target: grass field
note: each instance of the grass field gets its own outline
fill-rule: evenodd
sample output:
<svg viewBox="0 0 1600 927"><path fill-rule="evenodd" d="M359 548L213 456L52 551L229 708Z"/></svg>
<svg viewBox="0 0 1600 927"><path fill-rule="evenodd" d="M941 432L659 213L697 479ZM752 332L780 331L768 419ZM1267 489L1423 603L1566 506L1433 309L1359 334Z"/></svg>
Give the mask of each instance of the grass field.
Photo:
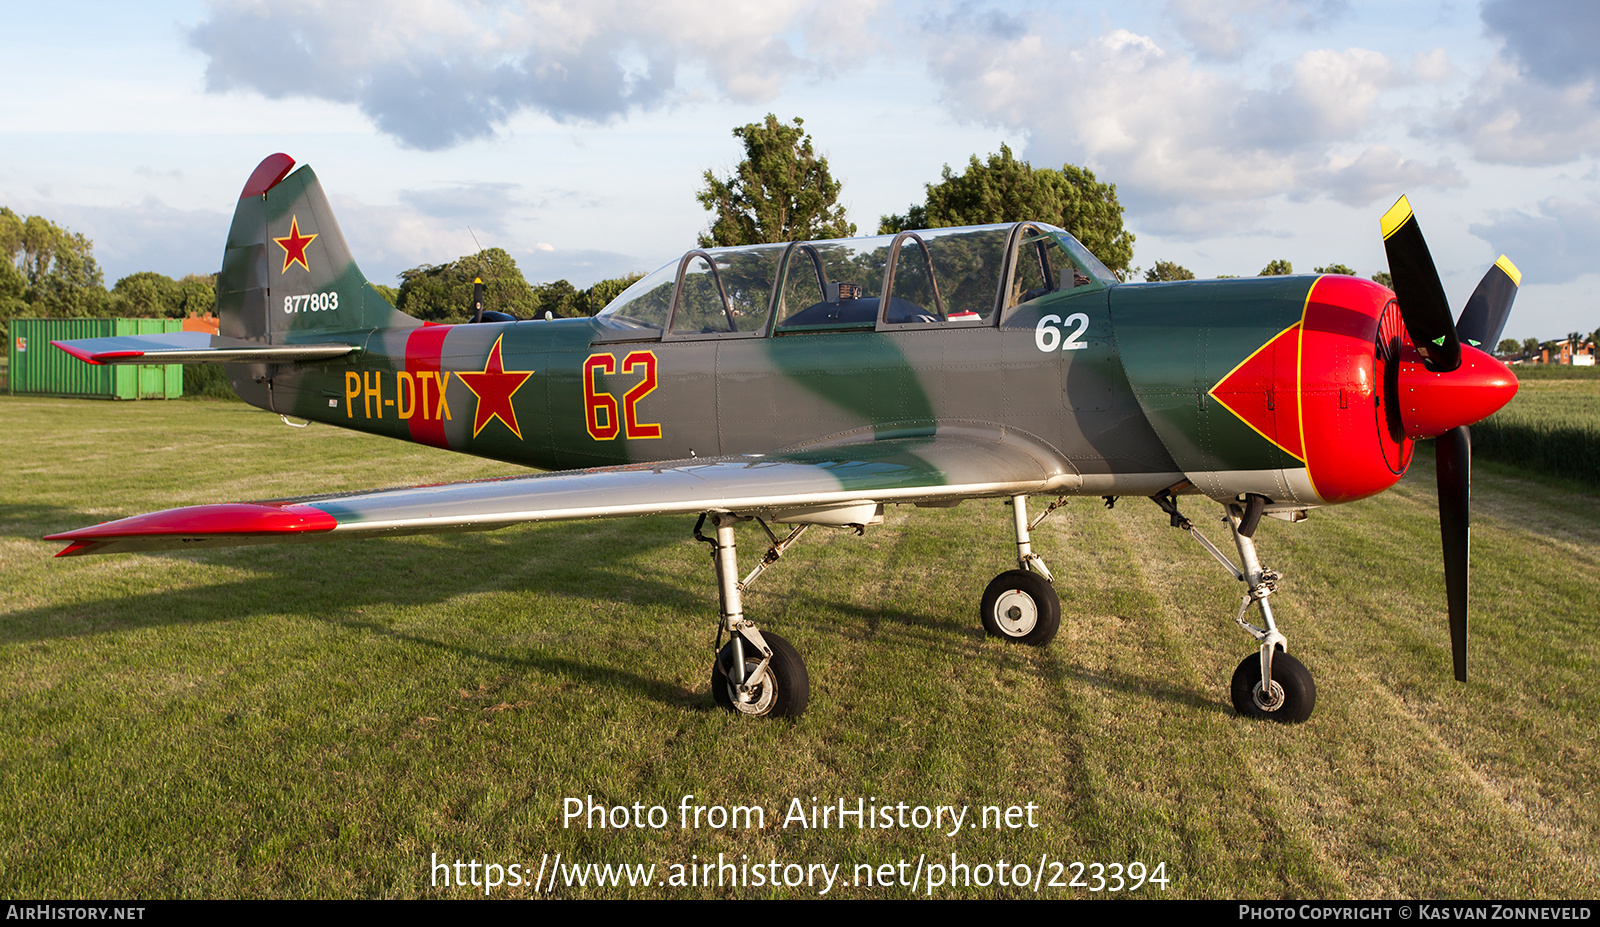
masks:
<svg viewBox="0 0 1600 927"><path fill-rule="evenodd" d="M1504 409L1471 430L1477 456L1600 487L1600 367L1537 365L1514 368L1520 383L1517 395Z"/></svg>
<svg viewBox="0 0 1600 927"><path fill-rule="evenodd" d="M1286 575L1275 604L1293 652L1317 674L1318 712L1297 728L1244 722L1228 706L1227 680L1251 643L1231 622L1241 588L1145 500L1077 500L1039 527L1034 542L1057 576L1065 611L1061 636L1041 651L984 640L975 605L986 581L1010 564L1009 511L992 501L947 510L897 508L863 537L816 530L753 588L746 610L799 648L811 670L812 706L798 723L748 723L715 709L707 686L716 612L711 563L683 518L552 524L465 535L58 560L40 535L165 506L502 474L511 468L316 425L297 431L237 402L114 403L0 398L0 897L471 897L483 890L440 886L434 860L526 865L528 882L543 863L655 864L658 882L705 861L840 866L831 898L905 897L910 887L853 884L860 866L925 863L915 895L929 895L927 863L987 866L991 885L934 888L934 897L1096 897L1054 861L1157 866L1168 882L1122 893L1138 897L1594 897L1600 894L1600 701L1596 689L1600 571L1600 494L1526 480L1493 463L1476 468L1472 682L1451 679L1431 459L1420 453L1413 475L1386 495L1261 529L1263 560ZM829 802L1034 808L1034 824L959 830L784 827L791 800ZM812 897L821 887L557 886L552 897ZM563 827L564 798L589 796L606 805L663 806L671 820L662 829ZM762 806L765 828L679 827L684 795L693 806ZM1002 860L1044 875L1040 889L994 885ZM1185 511L1223 540L1218 513L1191 500ZM501 887L497 898L535 894L525 885Z"/></svg>

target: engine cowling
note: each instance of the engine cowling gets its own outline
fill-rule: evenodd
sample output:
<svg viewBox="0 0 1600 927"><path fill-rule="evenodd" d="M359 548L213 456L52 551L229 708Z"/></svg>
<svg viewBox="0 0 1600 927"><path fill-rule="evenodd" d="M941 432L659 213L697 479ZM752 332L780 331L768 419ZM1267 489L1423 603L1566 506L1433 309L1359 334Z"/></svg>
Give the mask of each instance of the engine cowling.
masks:
<svg viewBox="0 0 1600 927"><path fill-rule="evenodd" d="M1255 492L1278 504L1309 505L1346 502L1383 492L1400 479L1410 465L1414 441L1483 419L1504 405L1517 391L1510 369L1479 350L1464 346L1462 366L1445 374L1429 371L1404 330L1392 291L1374 282L1341 274L1316 277L1260 278L1114 288L1111 310L1126 371L1147 417L1186 476L1202 492L1222 502Z"/></svg>

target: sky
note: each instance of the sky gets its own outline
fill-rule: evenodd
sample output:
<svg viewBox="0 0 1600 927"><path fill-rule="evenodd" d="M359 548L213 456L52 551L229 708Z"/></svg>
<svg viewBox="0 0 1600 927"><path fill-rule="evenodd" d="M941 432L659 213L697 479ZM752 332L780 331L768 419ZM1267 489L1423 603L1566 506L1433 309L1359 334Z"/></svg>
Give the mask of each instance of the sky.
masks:
<svg viewBox="0 0 1600 927"><path fill-rule="evenodd" d="M1378 219L1402 192L1410 197L1452 303L1459 308L1501 252L1525 274L1506 337L1549 339L1600 328L1600 14L1591 0L1436 2L1336 0L1130 0L1113 3L665 0L401 0L380 4L320 0L0 3L0 204L88 234L109 283L141 269L175 275L216 271L237 193L259 159L281 150L315 169L367 278L393 285L400 270L498 246L511 253L531 283L565 278L579 286L675 260L710 223L695 197L707 170L729 175L744 153L730 130L765 117L800 118L843 187L841 201L863 235L923 198L925 184L1005 145L1036 167L1085 166L1116 186L1139 266L1174 260L1202 276L1251 275L1280 257L1302 272L1337 261L1368 275L1386 268Z"/></svg>

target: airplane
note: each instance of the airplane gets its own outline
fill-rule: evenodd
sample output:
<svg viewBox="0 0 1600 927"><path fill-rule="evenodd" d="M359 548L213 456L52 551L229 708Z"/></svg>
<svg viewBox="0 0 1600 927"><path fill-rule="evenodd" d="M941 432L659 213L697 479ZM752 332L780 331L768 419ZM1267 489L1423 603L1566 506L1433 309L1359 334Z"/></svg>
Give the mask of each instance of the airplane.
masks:
<svg viewBox="0 0 1600 927"><path fill-rule="evenodd" d="M1315 680L1289 652L1269 602L1282 576L1261 564L1253 537L1263 516L1301 522L1310 510L1384 492L1409 469L1416 440L1434 438L1454 675L1466 679L1470 426L1502 407L1518 390L1514 375L1479 346L1498 342L1521 276L1503 255L1454 321L1425 242L1404 196L1380 221L1395 289L1343 274L1124 284L1065 230L1030 221L859 238L692 250L635 283L593 318L517 320L476 307L470 323L427 324L397 311L357 269L314 172L281 152L263 160L242 188L216 287L221 334L183 333L60 341L57 346L91 363L221 363L241 399L272 412L538 468L544 472L488 480L172 509L51 535L63 556L492 529L523 522L668 514L699 515L692 535L711 546L721 616L710 676L715 702L738 715L797 718L808 707L810 676L795 647L745 614L742 594L814 525L863 531L882 522L885 505L948 507L975 498L1009 503L1017 566L994 577L979 600L986 633L1028 646L1048 645L1062 620L1053 578L1030 533L1068 497L1148 497L1246 586L1235 622L1257 642L1231 678L1231 699L1240 716L1291 723L1306 721L1316 704ZM1178 509L1189 498L1221 504L1239 561L1236 565ZM741 579L734 526L753 520L765 533L766 555ZM1055 499L1035 518L1027 507L1031 496Z"/></svg>

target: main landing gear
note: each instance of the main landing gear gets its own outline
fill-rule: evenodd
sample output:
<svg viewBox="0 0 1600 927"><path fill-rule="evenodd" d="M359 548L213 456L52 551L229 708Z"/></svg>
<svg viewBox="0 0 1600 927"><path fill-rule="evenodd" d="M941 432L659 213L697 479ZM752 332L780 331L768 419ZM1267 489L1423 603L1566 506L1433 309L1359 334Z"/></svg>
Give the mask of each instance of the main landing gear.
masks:
<svg viewBox="0 0 1600 927"><path fill-rule="evenodd" d="M1267 500L1262 495L1250 494L1244 503L1227 503L1224 509L1243 567L1236 566L1180 513L1169 490L1151 497L1169 516L1173 527L1183 528L1247 588L1235 621L1259 642L1258 653L1246 657L1236 669L1230 685L1233 705L1240 715L1285 723L1301 723L1312 715L1316 698L1315 683L1306 667L1287 653L1287 641L1276 625L1268 600L1282 575L1261 566L1253 539ZM1252 603L1260 610L1264 627L1258 627L1245 620Z"/></svg>
<svg viewBox="0 0 1600 927"><path fill-rule="evenodd" d="M800 525L780 541L763 520L756 519L772 540L772 546L764 558L743 581L738 580L734 524L751 518L725 513L702 515L694 530L695 538L711 545L719 592L721 619L718 635L719 645L725 632L730 640L719 648L711 673L711 688L715 702L731 712L758 717L799 717L809 701L809 679L803 660L793 646L773 632L762 633L742 612L742 592L804 534L809 525ZM715 538L705 536L701 530L709 517L715 529Z"/></svg>
<svg viewBox="0 0 1600 927"><path fill-rule="evenodd" d="M742 593L810 527L801 523L781 540L762 519L728 513L703 514L693 530L695 538L711 546L719 593L720 617L716 656L710 674L714 701L729 711L756 717L799 717L809 700L809 678L802 658L792 645L773 632L763 632L743 614ZM999 575L987 586L980 609L983 626L991 635L1033 646L1044 646L1056 636L1060 621L1060 601L1052 585L1053 579L1042 559L1031 551L1030 530L1066 501L1064 497L1053 503L1030 525L1024 495L1012 498L1018 568ZM772 542L763 560L742 580L738 580L735 529L738 522L756 520ZM702 532L709 520L715 531L714 537Z"/></svg>
<svg viewBox="0 0 1600 927"><path fill-rule="evenodd" d="M1059 628L1061 608L1059 598L1053 587L1053 578L1042 559L1031 551L1030 531L1064 501L1057 500L1030 525L1027 517L1026 496L1018 495L1012 501L1019 568L1002 573L989 582L981 601L980 616L984 629L989 635L1033 646L1044 646L1054 638Z"/></svg>

